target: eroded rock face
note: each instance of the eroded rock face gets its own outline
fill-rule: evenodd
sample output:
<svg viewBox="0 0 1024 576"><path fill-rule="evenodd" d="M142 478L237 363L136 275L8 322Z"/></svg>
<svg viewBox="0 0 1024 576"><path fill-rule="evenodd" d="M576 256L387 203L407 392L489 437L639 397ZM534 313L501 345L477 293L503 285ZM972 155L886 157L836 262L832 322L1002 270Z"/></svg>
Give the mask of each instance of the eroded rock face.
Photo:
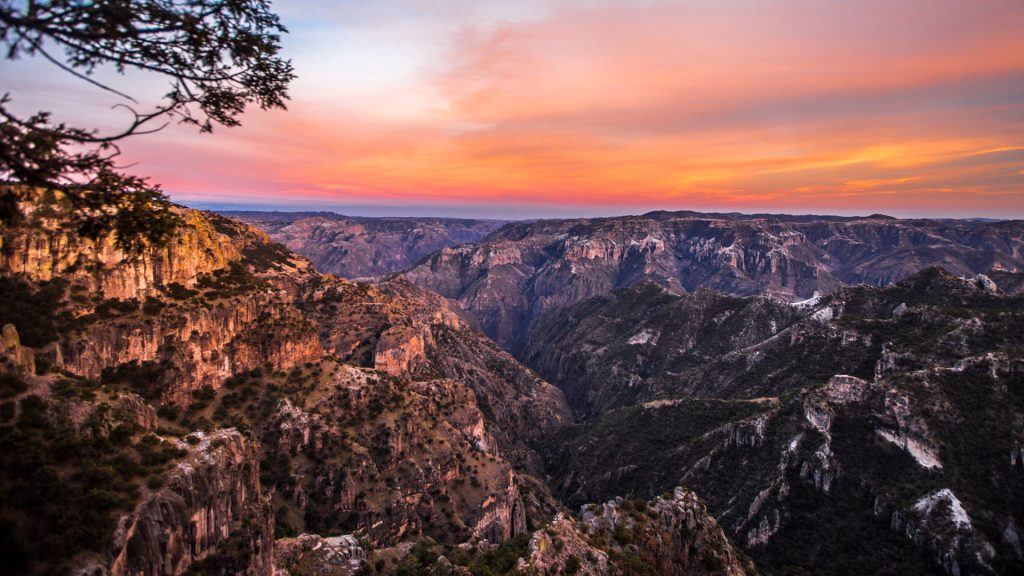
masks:
<svg viewBox="0 0 1024 576"><path fill-rule="evenodd" d="M242 295L207 306L186 304L150 317L121 318L91 325L80 335L61 342L50 354L54 365L90 378L100 378L105 369L115 369L125 363L164 362L170 368L162 373L160 399L168 404L189 405L192 392L205 386L218 387L223 380L233 374L267 365L276 370L287 370L293 366L320 359L323 353L315 328L296 308L278 294L259 293Z"/></svg>
<svg viewBox="0 0 1024 576"><path fill-rule="evenodd" d="M540 462L530 444L557 428L571 421L572 416L561 391L536 375L463 321L442 298L399 278L371 286L336 280L323 280L303 295L302 307L318 324L325 347L347 362L384 371L390 374L424 378L442 377L462 383L473 391L496 447L511 463L530 472L540 472Z"/></svg>
<svg viewBox="0 0 1024 576"><path fill-rule="evenodd" d="M273 576L353 576L364 573L368 569L366 552L355 538L349 535L333 537L324 537L313 534L303 534L296 537L278 539L274 545L275 566Z"/></svg>
<svg viewBox="0 0 1024 576"><path fill-rule="evenodd" d="M59 226L59 209L41 202L25 205L27 224L4 229L0 272L27 288L47 285L60 294L60 302L37 310L41 320L55 325L54 341L38 349L52 367L93 379L126 365L160 365L159 371L149 369L152 387L146 391L150 400L179 405L190 404L193 391L206 386L215 387L232 374L268 364L277 371L318 359L324 354L314 327L293 304L299 286L310 278L309 263L275 246L260 230L195 210L177 209L184 222L165 246L147 248L132 257L117 250L111 236L96 241L80 238Z"/></svg>
<svg viewBox="0 0 1024 576"><path fill-rule="evenodd" d="M583 508L578 522L560 514L549 526L534 533L530 542L528 557L519 561L518 572L551 574L571 572L574 565L579 573L596 575L634 573L642 567L654 573L672 576L691 575L722 575L739 576L753 572L753 566L747 561L741 561L722 531L695 494L683 488L676 488L673 492L645 502L618 498L602 505L588 505Z"/></svg>
<svg viewBox="0 0 1024 576"><path fill-rule="evenodd" d="M463 534L462 538L500 543L526 531L526 509L519 492L516 473L500 454L471 392L454 381L404 382L377 372L339 366L327 391L315 394L315 400L301 408L284 399L260 432L268 451L283 455L308 454L316 457L313 463L291 460L286 479L278 483L279 495L294 503L307 518L319 517L328 529L339 526L362 537L374 547L389 546L424 534L450 538L454 534Z"/></svg>
<svg viewBox="0 0 1024 576"><path fill-rule="evenodd" d="M58 278L79 281L91 292L100 294L105 298L140 298L154 294L163 286L178 283L186 287L193 287L199 275L223 268L231 261L241 259L238 246L221 233L210 219L198 211L183 209L178 211L184 222L183 230L164 247L149 249L137 257L130 258L116 247L112 237L95 241L87 240L59 227L59 219L49 215L45 205L26 204L23 209L31 223L31 227L11 228L3 233L2 242L4 249L0 255L0 267L5 273L22 274L34 281L43 281Z"/></svg>
<svg viewBox="0 0 1024 576"><path fill-rule="evenodd" d="M0 333L0 360L9 365L12 370L16 372L31 374L35 374L35 356L33 350L21 345L20 338L16 327L12 324L4 324Z"/></svg>
<svg viewBox="0 0 1024 576"><path fill-rule="evenodd" d="M272 575L273 519L269 504L260 493L258 449L235 430L223 430L207 434L193 433L201 439L195 446L180 440L178 447L189 451L189 455L177 464L165 487L145 497L132 514L121 519L111 554L110 574L114 576L158 576L183 574L195 563L226 552L220 549L230 540L237 543L240 555L227 560L233 572L255 575Z"/></svg>
<svg viewBox="0 0 1024 576"><path fill-rule="evenodd" d="M1017 272L1024 270L1021 252L1024 230L1019 222L988 224L898 220L886 217L846 218L774 216L770 217L659 212L635 217L547 221L509 224L476 244L443 249L404 273L410 280L457 301L477 318L485 332L508 349L518 350L536 318L549 311L648 280L678 293L706 288L733 295L761 294L792 301L810 298L815 292L827 294L846 284L888 284L930 265L943 265L956 275L972 276L995 269Z"/></svg>
<svg viewBox="0 0 1024 576"><path fill-rule="evenodd" d="M547 527L532 534L528 549L528 555L517 562L517 572L521 574L556 574L571 571L574 565L577 574L592 576L617 575L623 573L609 558L607 553L588 542L578 523L564 514L559 514Z"/></svg>

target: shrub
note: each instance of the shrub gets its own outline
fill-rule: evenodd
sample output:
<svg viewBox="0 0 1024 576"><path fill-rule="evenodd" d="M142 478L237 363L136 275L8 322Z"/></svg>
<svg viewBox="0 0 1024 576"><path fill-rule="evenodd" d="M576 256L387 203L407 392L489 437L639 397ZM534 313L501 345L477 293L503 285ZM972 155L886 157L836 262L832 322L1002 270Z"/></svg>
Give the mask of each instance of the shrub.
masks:
<svg viewBox="0 0 1024 576"><path fill-rule="evenodd" d="M5 276L0 278L0 318L4 319L4 323L10 322L16 327L23 345L35 348L41 347L51 342L57 341L63 325L70 318L63 310L63 298L67 283L57 279L41 283L35 288L20 279Z"/></svg>
<svg viewBox="0 0 1024 576"><path fill-rule="evenodd" d="M7 372L0 373L0 398L10 398L28 390L28 385L19 377L15 374Z"/></svg>
<svg viewBox="0 0 1024 576"><path fill-rule="evenodd" d="M166 307L166 303L159 299L155 298L147 298L143 304L142 309L143 314L149 316L156 316Z"/></svg>

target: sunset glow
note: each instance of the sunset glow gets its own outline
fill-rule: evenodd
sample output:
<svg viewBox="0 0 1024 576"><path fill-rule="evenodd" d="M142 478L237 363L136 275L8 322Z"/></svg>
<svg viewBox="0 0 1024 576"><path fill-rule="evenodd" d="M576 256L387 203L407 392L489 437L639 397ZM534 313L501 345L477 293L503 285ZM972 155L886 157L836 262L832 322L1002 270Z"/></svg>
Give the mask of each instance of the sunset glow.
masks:
<svg viewBox="0 0 1024 576"><path fill-rule="evenodd" d="M623 213L669 209L1024 217L1024 4L1018 0L935 0L824 2L807 0L636 2L556 1L552 2L292 2L275 4L292 33L283 41L298 73L288 112L249 111L240 128L203 135L179 126L126 143L125 158L182 202L277 205L283 208L344 205L453 206L467 203L500 218L508 204L537 213ZM13 83L15 88L40 95L56 82L88 90L40 62L20 62L5 68L33 66L42 72ZM112 118L107 95L89 97L96 110L34 98L75 119ZM116 79L130 89L132 77Z"/></svg>

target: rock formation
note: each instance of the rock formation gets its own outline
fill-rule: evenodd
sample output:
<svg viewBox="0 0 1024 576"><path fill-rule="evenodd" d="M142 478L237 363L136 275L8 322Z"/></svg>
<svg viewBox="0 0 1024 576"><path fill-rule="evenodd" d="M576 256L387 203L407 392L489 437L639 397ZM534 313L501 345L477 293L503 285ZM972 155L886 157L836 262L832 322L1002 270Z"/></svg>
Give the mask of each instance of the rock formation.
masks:
<svg viewBox="0 0 1024 576"><path fill-rule="evenodd" d="M233 573L259 575L271 574L274 539L272 513L260 490L258 449L249 443L236 430L220 430L210 434L192 433L200 440L194 446L180 440L177 445L188 452L168 477L166 486L145 497L132 513L122 518L115 534L109 573L113 576L154 576L183 573L197 562L224 568ZM230 541L235 545L237 556L232 556L226 545Z"/></svg>
<svg viewBox="0 0 1024 576"><path fill-rule="evenodd" d="M518 572L543 574L576 573L595 575L649 573L670 576L713 574L736 576L753 573L753 567L749 560L741 559L696 495L684 488L677 488L648 502L618 498L601 505L590 504L583 507L578 522L561 514L547 527L534 533L529 543L529 555L518 563Z"/></svg>

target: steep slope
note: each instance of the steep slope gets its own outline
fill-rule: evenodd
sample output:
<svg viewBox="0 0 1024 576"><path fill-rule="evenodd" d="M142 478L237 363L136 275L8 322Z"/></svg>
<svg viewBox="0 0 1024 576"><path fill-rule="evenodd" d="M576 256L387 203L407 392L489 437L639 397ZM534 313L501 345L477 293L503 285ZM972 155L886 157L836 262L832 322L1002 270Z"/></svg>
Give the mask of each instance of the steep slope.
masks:
<svg viewBox="0 0 1024 576"><path fill-rule="evenodd" d="M602 505L590 504L583 507L579 521L575 522L563 516L557 518L547 530L536 532L531 539L529 557L519 565L525 572L555 573L577 563L584 574L656 574L668 576L725 574L735 576L755 573L753 565L737 553L697 496L689 491L678 487L650 501L615 499Z"/></svg>
<svg viewBox="0 0 1024 576"><path fill-rule="evenodd" d="M530 474L541 469L533 441L570 418L563 395L461 322L441 298L399 281L374 287L314 273L310 265L254 229L219 216L181 209L185 224L167 246L130 258L116 250L110 238L91 243L59 227L63 202L53 195L40 195L22 226L3 229L0 257L0 324L4 324L0 437L5 446L0 515L0 549L20 574L76 567L117 574L247 573L268 575L275 565L273 533L350 531L367 547L388 546L430 537L452 542L503 542L550 518L559 506L542 482ZM31 512L50 497L54 514L71 521L69 532L45 533L55 517ZM36 499L13 496L37 484L42 491ZM41 464L53 464L45 478L35 473ZM54 487L64 484L66 499L54 498Z"/></svg>
<svg viewBox="0 0 1024 576"><path fill-rule="evenodd" d="M15 354L3 354L4 366L0 367L0 471L0 572L7 574L65 573L79 569L86 574L179 574L213 565L233 573L269 574L275 529L269 503L260 486L258 447L236 430L222 430L180 438L158 427L156 411L138 396L69 375L35 375L31 363L14 366ZM4 329L9 343L18 333L10 323Z"/></svg>
<svg viewBox="0 0 1024 576"><path fill-rule="evenodd" d="M519 491L517 473L502 456L477 405L473 391L458 382L443 379L408 381L329 360L284 373L239 374L204 405L188 409L176 423L193 427L199 421L246 430L261 441L266 455L262 471L265 483L273 490L278 531L282 534L354 532L370 547L389 546L411 537L430 536L438 540L455 543L471 539L500 543L527 530L527 510Z"/></svg>
<svg viewBox="0 0 1024 576"><path fill-rule="evenodd" d="M1024 510L1015 496L1024 486L1020 450L1024 425L1024 300L1000 293L985 277L967 280L931 268L887 288L843 288L815 303L803 303L802 318L759 343L729 351L677 372L651 374L636 378L635 405L605 412L550 440L546 455L557 491L571 502L595 501L616 495L647 497L683 483L700 493L727 533L746 549L768 573L802 570L824 574L863 573L1010 573L1024 568L1019 532ZM600 345L619 351L636 330L625 330ZM620 355L618 366L643 365ZM725 334L709 341L727 341L733 332L725 327ZM633 354L646 359L651 352L637 348ZM594 342L588 352L597 356L601 348Z"/></svg>
<svg viewBox="0 0 1024 576"><path fill-rule="evenodd" d="M705 289L686 295L674 294L655 284L645 283L589 299L564 309L557 309L538 318L520 354L524 362L533 367L544 377L562 388L574 409L584 413L596 413L609 409L633 404L640 393L650 395L653 382L702 365L719 356L763 342L802 318L806 309L763 297L728 297Z"/></svg>
<svg viewBox="0 0 1024 576"><path fill-rule="evenodd" d="M524 534L499 548L484 549L446 546L421 542L398 567L398 573L413 576L436 574L510 574L533 575L579 574L597 576L612 576L638 574L739 576L756 573L751 562L735 550L697 496L688 490L677 488L650 501L614 499L602 505L592 504L583 507L578 517L561 512L548 524L530 534Z"/></svg>
<svg viewBox="0 0 1024 576"><path fill-rule="evenodd" d="M222 212L227 216L263 229L273 239L294 252L310 259L319 271L347 278L370 278L400 271L418 262L428 255L443 248L478 241L501 226L503 221L418 217L414 218L378 217L352 217L329 212Z"/></svg>
<svg viewBox="0 0 1024 576"><path fill-rule="evenodd" d="M955 274L973 275L995 269L1017 272L1024 270L1024 222L940 222L924 220L897 220L889 217L845 218L724 215L658 212L643 216L576 220L555 220L509 224L477 244L443 249L404 273L409 280L457 301L477 318L485 332L506 348L517 352L535 319L545 312L648 280L680 293L705 288L733 295L762 294L793 301L809 298L816 292L826 294L845 284L885 285L931 265L942 265Z"/></svg>

